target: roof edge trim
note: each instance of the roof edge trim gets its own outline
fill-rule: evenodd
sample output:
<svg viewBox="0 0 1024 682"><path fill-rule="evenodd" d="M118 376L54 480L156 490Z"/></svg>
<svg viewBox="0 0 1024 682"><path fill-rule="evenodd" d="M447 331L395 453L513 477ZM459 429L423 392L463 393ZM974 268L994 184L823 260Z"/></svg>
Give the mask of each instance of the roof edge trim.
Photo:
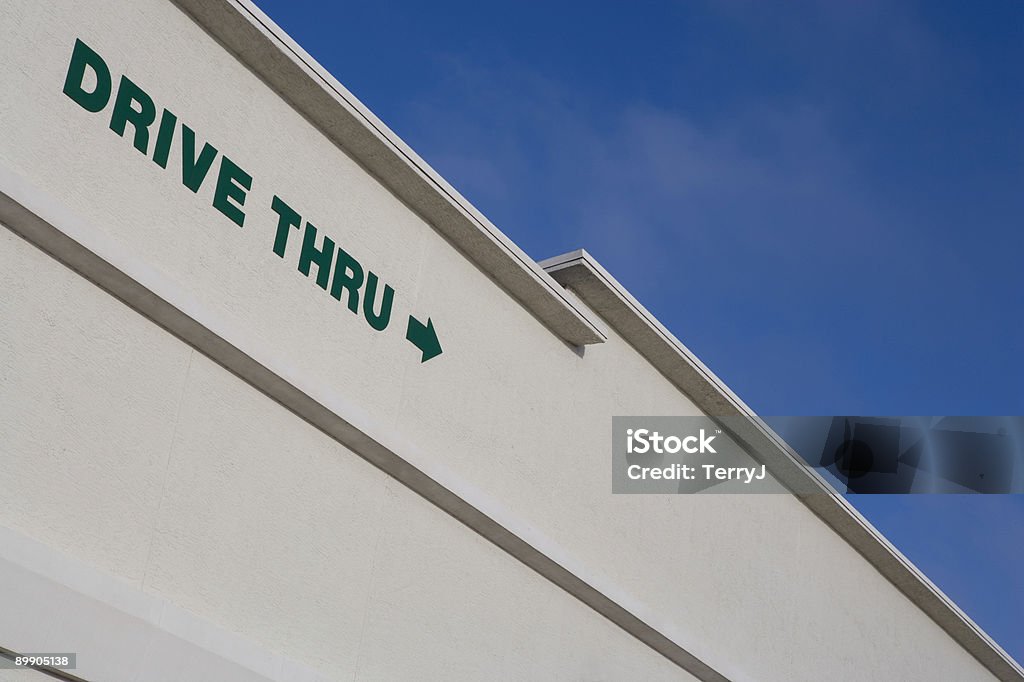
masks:
<svg viewBox="0 0 1024 682"><path fill-rule="evenodd" d="M533 260L474 207L338 81L249 0L171 0L178 7L335 144L499 284L556 335L568 343L579 346L604 342L605 337Z"/></svg>
<svg viewBox="0 0 1024 682"><path fill-rule="evenodd" d="M730 429L731 434L749 446L757 458L816 515L851 546L904 595L1000 680L1024 681L1024 669L830 485L819 475L683 344L669 331L585 250L581 249L544 260L539 263L555 280L575 293L655 367L710 416L744 416L747 424L740 433Z"/></svg>

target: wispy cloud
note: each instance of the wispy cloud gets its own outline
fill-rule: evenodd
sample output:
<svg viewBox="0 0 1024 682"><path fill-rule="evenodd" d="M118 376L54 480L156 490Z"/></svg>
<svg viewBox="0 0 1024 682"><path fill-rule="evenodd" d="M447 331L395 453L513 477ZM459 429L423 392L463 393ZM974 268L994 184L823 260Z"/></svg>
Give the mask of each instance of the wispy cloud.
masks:
<svg viewBox="0 0 1024 682"><path fill-rule="evenodd" d="M903 176L908 192L891 185L893 172L877 175L878 160L887 154L901 164L902 141L857 128L848 102L836 102L822 89L742 100L723 107L712 116L635 97L617 97L502 60L483 66L450 54L441 61L445 79L420 97L407 117L418 150L515 240L537 259L582 246L592 252L667 324L715 366L718 357L730 358L722 373L758 407L772 411L801 411L795 404L771 404L780 395L765 386L795 380L791 399L816 402L818 411L942 411L942 406L886 404L888 396L907 396L951 354L968 353L972 336L949 328L949 313L955 310L966 327L983 327L1002 338L1020 329L1020 319L1003 315L987 292L1024 284L1006 252L982 249L980 233L1005 228L973 224L963 228L937 208L944 197L936 187L934 207L914 176ZM878 22L892 14L864 10L842 40L872 39L877 50L912 53L895 83L918 77L936 50L930 34L907 19L879 29ZM744 323L743 334L709 334L684 326L686 320L725 317ZM802 363L813 356L830 382L816 387ZM766 373L765 352L774 353L775 382ZM966 365L946 365L973 382ZM882 396L876 387L883 376L892 390ZM850 17L829 15L818 22L847 22ZM825 7L819 14L846 12Z"/></svg>

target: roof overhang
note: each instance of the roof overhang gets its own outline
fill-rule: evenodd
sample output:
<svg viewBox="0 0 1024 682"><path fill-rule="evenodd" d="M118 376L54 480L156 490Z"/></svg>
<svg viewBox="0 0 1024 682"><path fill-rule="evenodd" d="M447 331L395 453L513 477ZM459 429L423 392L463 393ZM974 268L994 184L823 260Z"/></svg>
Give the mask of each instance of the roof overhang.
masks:
<svg viewBox="0 0 1024 682"><path fill-rule="evenodd" d="M561 339L575 346L602 343L605 337L575 306L538 265L463 197L354 96L253 4L245 0L172 0L312 124L489 275Z"/></svg>
<svg viewBox="0 0 1024 682"><path fill-rule="evenodd" d="M1024 670L952 601L878 531L841 495L796 453L586 251L578 250L542 261L540 265L558 282L574 293L710 417L731 417L721 424L787 488L919 608L1001 680L1024 680Z"/></svg>

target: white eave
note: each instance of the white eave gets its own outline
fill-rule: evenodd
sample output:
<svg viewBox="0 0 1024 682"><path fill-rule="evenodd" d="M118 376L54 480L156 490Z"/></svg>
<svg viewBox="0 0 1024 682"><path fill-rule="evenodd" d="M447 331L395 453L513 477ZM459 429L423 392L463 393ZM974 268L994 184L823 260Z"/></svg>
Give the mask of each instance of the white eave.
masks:
<svg viewBox="0 0 1024 682"><path fill-rule="evenodd" d="M586 251L578 250L542 261L540 265L558 282L573 292L708 415L714 417L746 417L738 429L734 418L727 422L730 433L748 446L751 454L765 464L770 472L814 513L863 556L898 589L1000 680L1024 680L1024 669L996 643L819 475L674 336Z"/></svg>
<svg viewBox="0 0 1024 682"><path fill-rule="evenodd" d="M177 5L326 136L457 247L558 336L572 345L598 344L606 340L599 330L583 315L536 263L489 221L330 74L248 0L173 0Z"/></svg>

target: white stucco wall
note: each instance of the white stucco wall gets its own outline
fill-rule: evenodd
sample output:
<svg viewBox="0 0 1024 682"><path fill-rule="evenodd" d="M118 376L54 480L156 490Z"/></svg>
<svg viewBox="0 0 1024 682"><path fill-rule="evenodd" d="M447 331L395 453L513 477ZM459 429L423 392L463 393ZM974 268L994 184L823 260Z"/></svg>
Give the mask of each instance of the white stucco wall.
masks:
<svg viewBox="0 0 1024 682"><path fill-rule="evenodd" d="M327 679L692 679L670 662L268 398L4 229L0 234L0 286L16 295L2 298L0 317L6 321L0 339L0 429L4 474L0 516L1 524L104 570L141 591L163 599L324 673ZM63 598L44 606L36 592L22 612L14 594L3 594L0 641L34 651L56 640L68 652L79 640L64 634ZM89 661L89 651L80 651L80 675L99 668L104 674L91 679L122 679L115 661ZM49 609L35 639L22 640L26 614Z"/></svg>
<svg viewBox="0 0 1024 682"><path fill-rule="evenodd" d="M611 496L609 454L612 415L697 414L697 407L616 334L581 353L568 346L228 54L174 5L162 0L50 4L0 0L8 36L0 46L0 73L6 98L0 114L0 161L220 320L231 342L293 376L317 399L402 444L410 461L529 539L718 671L735 679L987 679L988 672L798 501L786 496ZM154 595L337 678L687 679L683 671L319 431L4 229L0 234L0 320L0 441L4 480L0 522ZM124 73L255 177L241 229L210 207L214 172L197 196L180 185L177 138L166 171L107 128L110 112L88 113L60 92L74 39L81 38L104 57L116 78ZM397 290L393 327L378 334L295 270L300 233L293 233L285 260L271 252L277 218L269 209L275 192ZM402 334L407 314L432 317L445 354L423 365Z"/></svg>

